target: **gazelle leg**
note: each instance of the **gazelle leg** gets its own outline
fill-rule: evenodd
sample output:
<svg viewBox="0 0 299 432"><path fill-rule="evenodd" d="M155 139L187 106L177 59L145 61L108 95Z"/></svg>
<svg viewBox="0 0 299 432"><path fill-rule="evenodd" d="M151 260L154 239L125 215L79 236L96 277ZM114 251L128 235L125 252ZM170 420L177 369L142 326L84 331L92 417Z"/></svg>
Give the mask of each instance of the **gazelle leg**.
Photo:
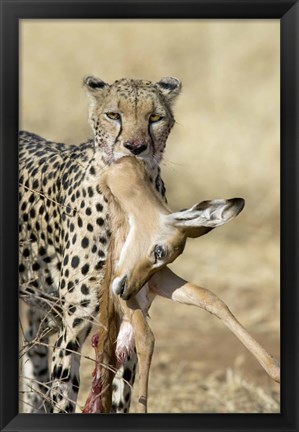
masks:
<svg viewBox="0 0 299 432"><path fill-rule="evenodd" d="M223 301L210 291L206 289L186 281L175 274L168 268L166 267L152 277L149 283L152 291L159 295L181 303L197 306L207 311L221 319L224 323L239 339L245 346L255 357L271 378L273 378L276 382L280 382L280 367L279 362L268 353L247 331L237 320Z"/></svg>
<svg viewBox="0 0 299 432"><path fill-rule="evenodd" d="M131 305L135 301L131 299L130 310L130 319L134 332L136 347L139 370L139 387L138 410L139 413L147 413L148 388L148 384L151 361L154 349L154 335L148 324L145 316L142 310L137 307L131 309Z"/></svg>
<svg viewBox="0 0 299 432"><path fill-rule="evenodd" d="M103 328L92 337L92 346L94 347L96 356L96 364L93 372L92 387L85 404L83 411L83 413L108 413L111 411L112 393L112 383L115 373L115 353L114 346L111 344L112 338L107 338L104 333L107 333L107 329ZM112 336L114 341L116 337L115 333L112 328Z"/></svg>
<svg viewBox="0 0 299 432"><path fill-rule="evenodd" d="M92 338L92 345L95 349L96 359L95 367L93 373L92 388L84 406L83 413L108 413L111 411L112 403L112 384L115 373L116 360L115 349L115 343L119 329L117 324L119 319L115 309L114 300L110 295L109 291L104 291L100 294L101 302L104 306L102 312L100 313L99 320L102 325L99 327L98 331Z"/></svg>

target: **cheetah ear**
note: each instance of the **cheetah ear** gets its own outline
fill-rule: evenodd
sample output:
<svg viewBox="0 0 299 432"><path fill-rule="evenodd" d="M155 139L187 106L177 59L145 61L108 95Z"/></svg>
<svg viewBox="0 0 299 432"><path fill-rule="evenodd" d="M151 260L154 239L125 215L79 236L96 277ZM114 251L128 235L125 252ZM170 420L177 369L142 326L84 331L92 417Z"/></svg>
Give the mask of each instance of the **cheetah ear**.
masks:
<svg viewBox="0 0 299 432"><path fill-rule="evenodd" d="M177 78L171 77L167 77L163 78L158 82L155 85L162 94L169 102L173 102L175 98L179 95L180 92L182 87L181 82Z"/></svg>
<svg viewBox="0 0 299 432"><path fill-rule="evenodd" d="M102 91L108 87L110 86L102 80L96 77L92 76L88 76L83 79L83 85L85 88L87 92L87 94L96 98L96 97L101 95Z"/></svg>

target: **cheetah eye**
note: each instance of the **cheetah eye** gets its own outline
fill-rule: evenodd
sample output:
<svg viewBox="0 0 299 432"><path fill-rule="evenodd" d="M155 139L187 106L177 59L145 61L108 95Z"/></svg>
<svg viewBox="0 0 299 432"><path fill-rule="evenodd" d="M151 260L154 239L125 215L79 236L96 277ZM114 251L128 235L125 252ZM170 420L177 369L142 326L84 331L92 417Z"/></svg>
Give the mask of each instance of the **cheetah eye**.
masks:
<svg viewBox="0 0 299 432"><path fill-rule="evenodd" d="M111 119L114 120L119 120L120 118L120 114L115 112L109 112L105 114L107 115L106 116Z"/></svg>
<svg viewBox="0 0 299 432"><path fill-rule="evenodd" d="M158 114L154 114L150 115L150 119L149 117L150 122L155 123L153 122L157 122L162 119L162 116Z"/></svg>
<svg viewBox="0 0 299 432"><path fill-rule="evenodd" d="M163 246L159 245L156 245L154 248L154 253L155 263L156 263L164 258L165 258L166 254L166 250Z"/></svg>

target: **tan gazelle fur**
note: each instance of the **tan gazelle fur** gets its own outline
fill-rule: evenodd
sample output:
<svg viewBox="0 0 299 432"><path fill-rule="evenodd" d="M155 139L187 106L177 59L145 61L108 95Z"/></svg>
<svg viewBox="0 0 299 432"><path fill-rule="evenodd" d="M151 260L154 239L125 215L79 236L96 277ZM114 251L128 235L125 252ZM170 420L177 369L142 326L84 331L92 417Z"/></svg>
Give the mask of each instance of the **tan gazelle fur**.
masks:
<svg viewBox="0 0 299 432"><path fill-rule="evenodd" d="M111 210L112 218L118 213L112 222L112 230L117 225L116 229L117 237L114 241L118 243L115 248L114 279L112 285L113 291L126 301L134 296L153 274L176 258L183 251L187 237L198 237L234 218L243 209L244 200L240 198L235 198L231 200L221 200L205 201L195 205L190 209L179 212L172 213L155 191L150 181L143 162L130 157L125 157L114 163L103 175L102 182L102 188L105 194L105 187L109 190L111 197L107 200L113 203ZM120 229L120 225L125 225L125 238L124 229ZM126 221L123 220L123 214L126 214Z"/></svg>
<svg viewBox="0 0 299 432"><path fill-rule="evenodd" d="M146 320L148 310L155 296L159 295L179 302L200 307L217 316L241 341L256 358L269 375L275 380L279 381L280 370L279 363L268 354L245 330L222 301L210 291L186 281L174 274L167 266L183 251L187 237L198 237L234 218L243 208L245 202L241 198L207 201L195 205L190 209L172 213L158 196L151 184L143 162L133 157L124 157L111 165L102 177L102 188L109 201L111 218L112 238L109 254L109 262L106 269L106 283L102 286L101 309L108 311L106 317L101 316L101 321L105 326L99 330L99 342L97 346L98 369L94 375L101 378L101 384L96 391L92 391L85 408L85 412L109 412L111 407L111 390L105 391L106 387L111 388L112 376L102 371L102 363L109 361L112 368L116 366L116 358L121 356L119 348L116 344L116 335L122 326L132 326L136 345L139 368L139 399L138 408L139 412L147 412L148 382L150 365L154 347L154 336Z"/></svg>

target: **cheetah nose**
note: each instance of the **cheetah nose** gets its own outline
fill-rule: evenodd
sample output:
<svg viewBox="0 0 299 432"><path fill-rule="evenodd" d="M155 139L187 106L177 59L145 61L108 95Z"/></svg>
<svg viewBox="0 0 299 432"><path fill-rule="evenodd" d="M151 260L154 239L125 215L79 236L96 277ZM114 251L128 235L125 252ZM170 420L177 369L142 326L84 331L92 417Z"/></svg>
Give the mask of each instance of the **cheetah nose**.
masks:
<svg viewBox="0 0 299 432"><path fill-rule="evenodd" d="M134 155L137 155L141 153L147 149L147 145L143 142L137 141L128 141L124 143L124 147L131 151Z"/></svg>

